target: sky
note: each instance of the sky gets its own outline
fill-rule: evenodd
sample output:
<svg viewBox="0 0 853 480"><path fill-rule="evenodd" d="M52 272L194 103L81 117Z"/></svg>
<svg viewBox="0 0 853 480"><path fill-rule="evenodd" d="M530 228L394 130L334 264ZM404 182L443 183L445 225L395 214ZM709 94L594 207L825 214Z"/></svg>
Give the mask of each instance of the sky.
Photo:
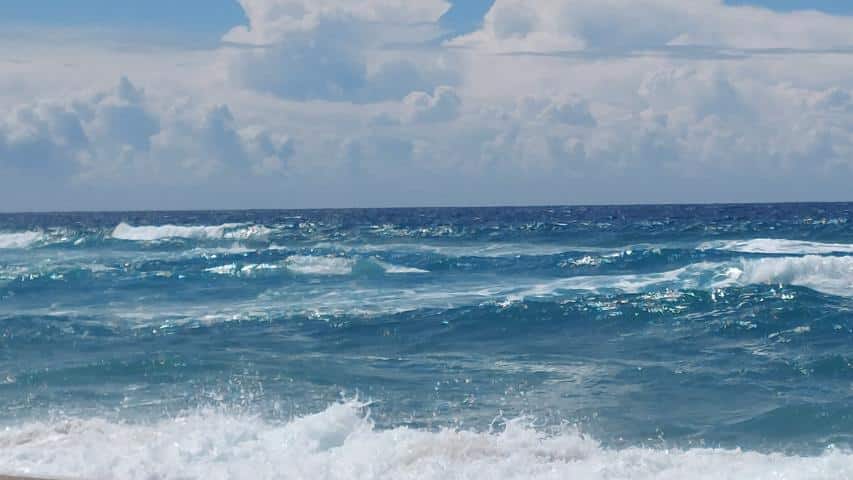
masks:
<svg viewBox="0 0 853 480"><path fill-rule="evenodd" d="M853 3L821 0L418 0L204 0L125 2L106 0L6 0L0 3L0 211L357 207L491 205L825 201L853 201Z"/></svg>

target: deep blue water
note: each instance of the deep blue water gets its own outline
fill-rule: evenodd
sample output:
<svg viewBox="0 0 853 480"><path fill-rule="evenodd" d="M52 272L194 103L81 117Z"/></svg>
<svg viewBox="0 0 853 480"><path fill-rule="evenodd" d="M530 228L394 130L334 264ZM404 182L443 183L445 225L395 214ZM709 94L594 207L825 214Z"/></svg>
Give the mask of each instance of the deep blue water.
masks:
<svg viewBox="0 0 853 480"><path fill-rule="evenodd" d="M853 436L853 227L850 223L851 204L778 205L489 208L221 212L33 214L0 215L0 464L17 473L168 478L154 467L172 456L142 447L178 424L193 430L191 454L173 453L189 478L225 471L223 478L243 478L240 461L261 465L255 456L221 457L253 440L252 455L273 448L258 431L298 428L297 418L312 415L336 426L330 448L343 448L352 431L340 432L335 408L352 409L376 437L385 432L456 433L506 440L508 425L520 422L541 442L565 440L566 430L596 443L595 466L640 447L682 466L666 452L744 452L834 463L831 469L798 463L788 478L815 467L813 478L851 478ZM650 459L641 469L588 478L670 478ZM105 451L118 442L141 458L135 470ZM396 470L347 470L349 478L401 478ZM234 439L221 432L236 430L232 422L249 427ZM551 452L547 462L575 463ZM758 478L738 469L731 478ZM450 440L432 436L433 448ZM719 467L741 464L716 458ZM316 437L302 432L298 444Z"/></svg>

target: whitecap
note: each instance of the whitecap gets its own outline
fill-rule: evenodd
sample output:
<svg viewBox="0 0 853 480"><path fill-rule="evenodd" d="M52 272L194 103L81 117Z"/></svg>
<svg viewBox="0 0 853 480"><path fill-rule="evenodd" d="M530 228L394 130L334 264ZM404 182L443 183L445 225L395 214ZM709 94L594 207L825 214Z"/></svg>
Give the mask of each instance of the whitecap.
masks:
<svg viewBox="0 0 853 480"><path fill-rule="evenodd" d="M758 239L705 242L698 247L701 250L721 250L741 253L798 255L844 253L853 253L853 244L831 243L781 239L774 239L760 238Z"/></svg>
<svg viewBox="0 0 853 480"><path fill-rule="evenodd" d="M36 244L44 239L44 233L39 231L27 231L23 232L18 232L0 233L0 249L22 249L27 248Z"/></svg>
<svg viewBox="0 0 853 480"><path fill-rule="evenodd" d="M223 238L227 230L235 228L240 226L240 224L226 224L215 226L186 226L170 225L148 226L132 226L123 222L116 226L111 235L115 239L135 241L154 241L174 238L197 239L219 239Z"/></svg>
<svg viewBox="0 0 853 480"><path fill-rule="evenodd" d="M735 267L729 267L720 286L735 284L781 284L801 286L820 292L840 296L853 296L853 257L829 257L812 255L801 257L763 258L759 259L743 260Z"/></svg>
<svg viewBox="0 0 853 480"><path fill-rule="evenodd" d="M372 260L383 269L385 273L390 274L420 274L431 273L427 270L421 269L413 267L402 266L389 263L376 259Z"/></svg>
<svg viewBox="0 0 853 480"><path fill-rule="evenodd" d="M204 269L206 272L220 275L237 276L235 275L250 276L262 271L268 271L277 270L281 268L279 265L266 263L254 264L248 264L237 267L239 266L233 263Z"/></svg>
<svg viewBox="0 0 853 480"><path fill-rule="evenodd" d="M295 255L288 257L285 261L286 268L290 271L299 274L314 275L351 275L355 260L343 257Z"/></svg>
<svg viewBox="0 0 853 480"><path fill-rule="evenodd" d="M365 253L388 252L423 253L451 257L494 258L506 258L560 255L571 252L582 252L599 253L617 256L621 255L624 251L598 247L578 246L547 244L511 243L496 242L492 243L465 245L443 245L424 243L396 243L351 245L328 243L321 243L314 246L319 249L332 249L350 252Z"/></svg>
<svg viewBox="0 0 853 480"><path fill-rule="evenodd" d="M251 225L249 226L225 233L224 238L239 240L261 240L266 239L276 231L263 225Z"/></svg>
<svg viewBox="0 0 853 480"><path fill-rule="evenodd" d="M114 228L111 236L116 239L134 241L154 241L178 238L202 240L233 239L231 240L265 240L275 231L267 227L260 225L249 225L233 223L211 226L206 225L194 226L167 225L147 226L132 226L123 222Z"/></svg>
<svg viewBox="0 0 853 480"><path fill-rule="evenodd" d="M228 264L209 268L205 269L206 272L215 274L220 275L234 275L238 270L237 264Z"/></svg>
<svg viewBox="0 0 853 480"><path fill-rule="evenodd" d="M205 411L148 423L115 422L96 418L19 424L0 431L0 465L6 474L54 477L148 479L307 478L359 480L398 479L567 479L715 479L723 478L828 480L853 477L853 453L833 448L816 457L711 448L663 449L642 447L608 448L568 426L550 435L531 427L526 420L509 421L492 432L453 429L433 430L409 428L377 429L362 404L351 402L331 406L319 413L284 422L268 421L260 418Z"/></svg>

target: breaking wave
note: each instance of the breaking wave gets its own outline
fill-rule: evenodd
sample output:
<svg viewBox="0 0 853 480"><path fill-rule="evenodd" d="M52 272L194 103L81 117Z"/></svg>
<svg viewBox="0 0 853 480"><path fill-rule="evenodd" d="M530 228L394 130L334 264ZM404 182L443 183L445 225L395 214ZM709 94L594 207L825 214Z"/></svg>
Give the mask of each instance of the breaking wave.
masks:
<svg viewBox="0 0 853 480"><path fill-rule="evenodd" d="M311 275L349 275L353 273L355 268L363 266L367 270L378 268L386 274L401 274L430 273L426 270L393 264L376 259L366 259L362 260L354 258L327 256L294 255L287 258L284 262L287 269L293 273Z"/></svg>
<svg viewBox="0 0 853 480"><path fill-rule="evenodd" d="M285 261L286 267L289 271L300 274L313 275L347 275L351 274L355 262L353 259L340 257L323 257L315 256L295 255L288 257Z"/></svg>
<svg viewBox="0 0 853 480"><path fill-rule="evenodd" d="M173 239L213 240L224 239L242 240L261 239L268 237L272 230L264 226L233 223L214 226L188 226L170 225L148 226L132 226L126 223L122 222L113 229L111 236L115 239L133 241L155 241Z"/></svg>
<svg viewBox="0 0 853 480"><path fill-rule="evenodd" d="M699 246L699 250L722 250L743 253L766 254L779 254L798 255L844 253L853 253L853 244L829 243L781 239L764 239L738 240L706 242Z"/></svg>
<svg viewBox="0 0 853 480"><path fill-rule="evenodd" d="M617 250L598 247L571 245L503 243L502 242L466 245L462 244L454 245L444 245L424 243L396 243L353 245L326 243L317 244L315 248L334 248L361 253L394 252L402 252L418 254L430 254L448 257L501 258L547 256L559 255L572 252L604 253L614 255L624 253L625 249Z"/></svg>
<svg viewBox="0 0 853 480"><path fill-rule="evenodd" d="M715 479L724 478L828 480L853 476L853 453L831 449L819 456L791 456L782 454L706 448L686 449L641 448L609 449L571 427L544 434L522 419L497 423L492 432L443 429L436 431L402 428L382 430L375 427L364 404L353 402L332 405L320 413L284 422L272 422L257 418L208 411L148 424L117 423L101 419L69 420L53 423L31 423L0 430L0 469L9 474L89 478L158 479L293 478L358 479L563 479Z"/></svg>
<svg viewBox="0 0 853 480"><path fill-rule="evenodd" d="M801 286L832 295L845 296L853 296L853 257L829 257L810 255L809 256L788 258L766 258L743 261L740 267L732 267L727 273L731 280L740 284L781 284Z"/></svg>
<svg viewBox="0 0 853 480"><path fill-rule="evenodd" d="M398 265L393 264L381 261L377 259L373 259L374 263L384 270L385 273L390 274L422 274L431 273L427 270L417 268Z"/></svg>
<svg viewBox="0 0 853 480"><path fill-rule="evenodd" d="M21 249L29 247L43 240L44 236L44 233L39 231L27 231L25 232L0 233L0 249Z"/></svg>

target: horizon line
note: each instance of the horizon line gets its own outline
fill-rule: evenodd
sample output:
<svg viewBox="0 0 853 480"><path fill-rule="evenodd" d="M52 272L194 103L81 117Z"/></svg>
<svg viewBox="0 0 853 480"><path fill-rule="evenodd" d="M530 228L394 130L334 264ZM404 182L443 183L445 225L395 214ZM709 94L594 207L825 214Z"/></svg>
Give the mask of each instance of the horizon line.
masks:
<svg viewBox="0 0 853 480"><path fill-rule="evenodd" d="M722 206L761 206L784 205L824 205L853 204L853 200L844 200L834 201L818 200L816 201L790 201L724 202L718 201L681 203L675 202L631 202L606 204L602 203L552 204L502 205L498 204L464 205L390 206L345 207L310 207L276 208L263 207L259 208L223 208L201 209L194 208L182 209L112 209L102 210L90 209L68 210L54 210L0 211L0 215L13 215L36 214L44 215L75 214L97 214L140 213L201 213L224 212L265 212L288 211L321 211L348 210L353 211L376 210L440 210L463 209L514 209L537 208L602 208L625 207L699 207Z"/></svg>

